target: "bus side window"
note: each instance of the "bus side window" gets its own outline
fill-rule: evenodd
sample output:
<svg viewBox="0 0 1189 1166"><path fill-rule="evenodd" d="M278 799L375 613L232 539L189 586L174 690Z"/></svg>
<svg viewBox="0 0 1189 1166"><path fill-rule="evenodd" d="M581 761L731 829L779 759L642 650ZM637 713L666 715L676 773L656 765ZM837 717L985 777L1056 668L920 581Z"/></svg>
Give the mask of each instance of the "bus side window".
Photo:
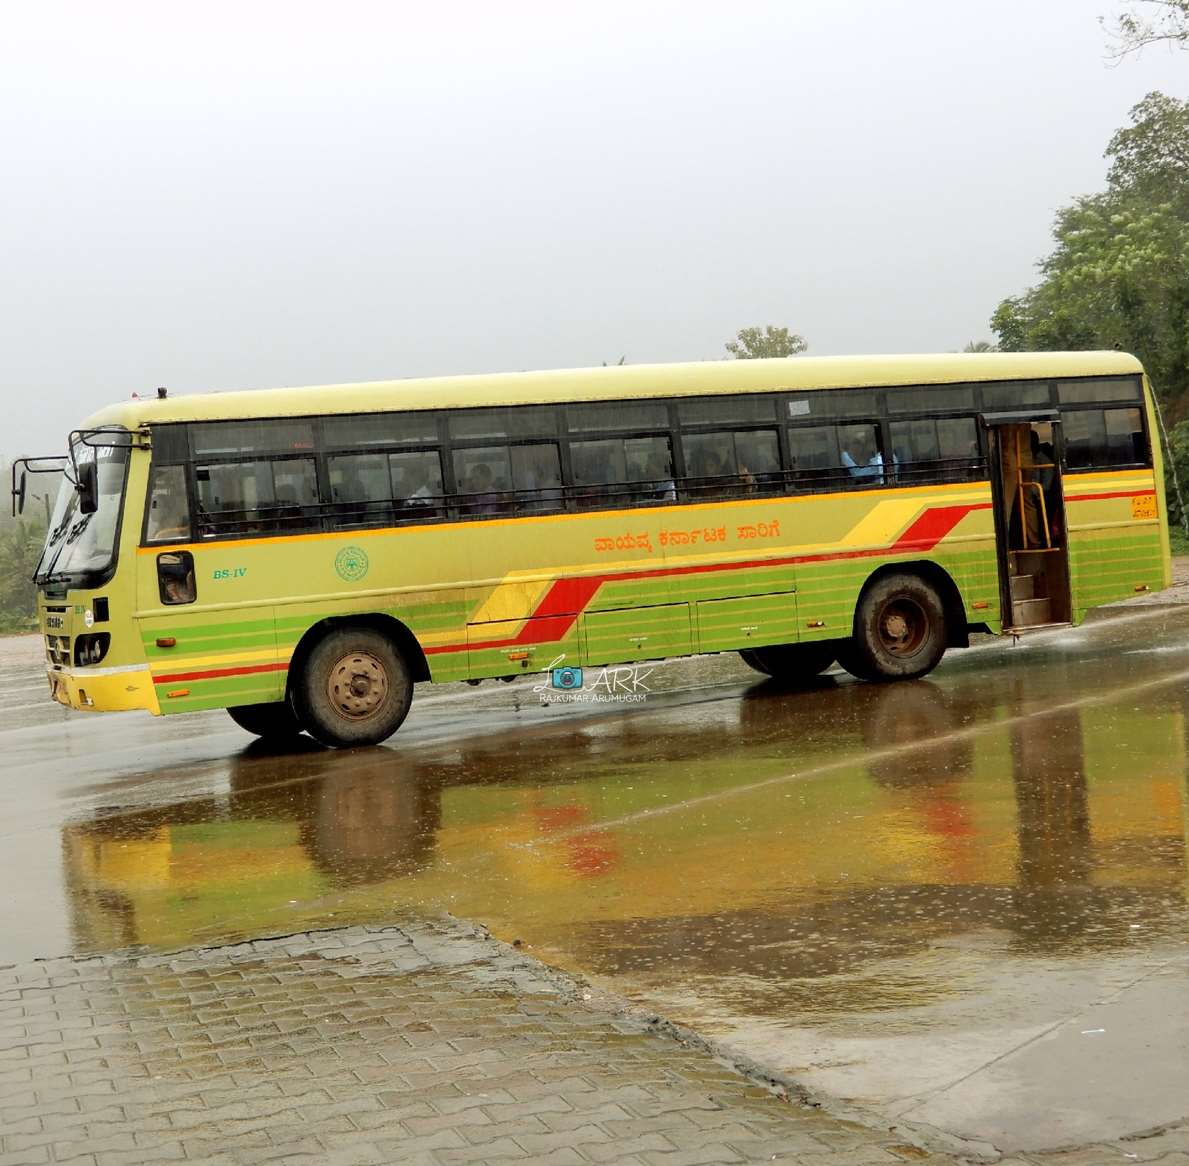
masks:
<svg viewBox="0 0 1189 1166"><path fill-rule="evenodd" d="M558 446L554 444L530 444L511 447L512 470L517 502L522 509L529 512L553 511L564 507Z"/></svg>
<svg viewBox="0 0 1189 1166"><path fill-rule="evenodd" d="M885 458L880 446L878 427L873 424L838 425L838 434L840 463L847 473L838 477L840 484L866 486L883 484L885 480Z"/></svg>
<svg viewBox="0 0 1189 1166"><path fill-rule="evenodd" d="M893 421L890 426L892 457L896 480L904 484L921 484L935 479L938 471L939 451L936 424L931 418L908 421Z"/></svg>
<svg viewBox="0 0 1189 1166"><path fill-rule="evenodd" d="M160 602L165 605L176 605L192 603L196 598L196 588L193 557L189 551L177 551L159 554L157 558L157 568Z"/></svg>
<svg viewBox="0 0 1189 1166"><path fill-rule="evenodd" d="M834 426L791 427L788 431L790 455L790 476L792 484L802 489L816 490L825 488L837 480L840 464L837 434Z"/></svg>
<svg viewBox="0 0 1189 1166"><path fill-rule="evenodd" d="M188 499L186 491L185 466L177 465L157 468L152 471L145 538L146 543L157 543L191 538L192 531Z"/></svg>
<svg viewBox="0 0 1189 1166"><path fill-rule="evenodd" d="M337 527L383 524L389 520L391 511L392 489L389 477L388 458L383 453L333 455L326 460L331 494L333 523Z"/></svg>
<svg viewBox="0 0 1189 1166"><path fill-rule="evenodd" d="M440 455L436 450L389 454L392 494L398 506L398 518L402 523L442 518L444 494Z"/></svg>

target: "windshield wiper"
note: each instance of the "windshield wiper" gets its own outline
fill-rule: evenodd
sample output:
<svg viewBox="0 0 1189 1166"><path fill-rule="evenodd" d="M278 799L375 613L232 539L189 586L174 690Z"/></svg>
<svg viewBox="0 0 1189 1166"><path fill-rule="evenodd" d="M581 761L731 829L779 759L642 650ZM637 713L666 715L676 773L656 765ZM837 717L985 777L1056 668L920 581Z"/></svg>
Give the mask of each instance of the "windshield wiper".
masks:
<svg viewBox="0 0 1189 1166"><path fill-rule="evenodd" d="M71 528L66 540L66 545L73 543L80 537L93 516L93 514L87 514L79 518Z"/></svg>

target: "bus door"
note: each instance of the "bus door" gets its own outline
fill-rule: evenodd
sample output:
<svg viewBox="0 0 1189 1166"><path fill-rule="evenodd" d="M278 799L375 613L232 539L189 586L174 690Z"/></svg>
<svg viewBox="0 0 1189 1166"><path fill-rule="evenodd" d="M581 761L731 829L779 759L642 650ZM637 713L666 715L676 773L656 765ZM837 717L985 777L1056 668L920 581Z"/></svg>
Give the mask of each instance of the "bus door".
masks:
<svg viewBox="0 0 1189 1166"><path fill-rule="evenodd" d="M1004 630L1011 631L1070 623L1072 610L1068 554L1068 541L1062 482L1062 436L1059 414L1048 411L1023 414L986 414L981 419L987 432Z"/></svg>

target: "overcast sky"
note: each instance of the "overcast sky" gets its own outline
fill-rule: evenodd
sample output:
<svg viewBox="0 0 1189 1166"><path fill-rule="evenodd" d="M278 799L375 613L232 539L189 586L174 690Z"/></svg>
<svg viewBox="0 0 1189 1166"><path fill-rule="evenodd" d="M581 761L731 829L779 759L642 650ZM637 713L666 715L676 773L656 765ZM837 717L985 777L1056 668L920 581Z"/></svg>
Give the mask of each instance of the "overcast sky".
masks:
<svg viewBox="0 0 1189 1166"><path fill-rule="evenodd" d="M59 450L66 431L102 405L165 384L175 392L593 364L715 358L740 326L782 323L807 336L810 354L947 350L990 335L987 319L999 300L1031 283L1057 206L1103 185L1102 149L1131 106L1151 89L1186 95L1189 57L1158 50L1110 67L1097 17L1116 10L1114 0L884 0L682 3L282 3L40 3L0 9L0 457Z"/></svg>

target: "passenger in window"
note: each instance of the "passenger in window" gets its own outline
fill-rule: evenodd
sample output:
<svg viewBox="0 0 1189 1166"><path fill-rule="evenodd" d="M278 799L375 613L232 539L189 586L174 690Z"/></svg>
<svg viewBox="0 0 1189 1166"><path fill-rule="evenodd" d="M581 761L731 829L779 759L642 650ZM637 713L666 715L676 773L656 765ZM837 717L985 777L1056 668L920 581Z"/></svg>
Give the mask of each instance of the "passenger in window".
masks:
<svg viewBox="0 0 1189 1166"><path fill-rule="evenodd" d="M693 474L691 485L691 493L695 501L705 501L719 496L728 480L724 473L724 465L719 455L713 450L703 449L692 466Z"/></svg>
<svg viewBox="0 0 1189 1166"><path fill-rule="evenodd" d="M500 509L500 495L495 491L493 474L490 466L486 462L474 465L469 478L465 492L473 496L466 507L466 512L473 515L489 515L498 513Z"/></svg>
<svg viewBox="0 0 1189 1166"><path fill-rule="evenodd" d="M652 497L661 501L672 502L676 501L676 488L669 459L655 453L650 460L646 472L646 477L652 489Z"/></svg>
<svg viewBox="0 0 1189 1166"><path fill-rule="evenodd" d="M189 537L190 533L186 500L184 496L172 494L163 494L153 499L151 506L149 542L168 541Z"/></svg>
<svg viewBox="0 0 1189 1166"><path fill-rule="evenodd" d="M430 507L435 496L424 464L416 461L412 466L406 467L402 474L400 489L401 500L406 507Z"/></svg>
<svg viewBox="0 0 1189 1166"><path fill-rule="evenodd" d="M551 446L540 448L525 447L523 468L519 475L517 502L528 512L556 511L562 507L562 493L559 487L556 447Z"/></svg>
<svg viewBox="0 0 1189 1166"><path fill-rule="evenodd" d="M848 469L851 476L857 479L873 479L880 483L884 480L882 455L868 434L864 433L856 436L854 443L855 449L854 454L844 448L841 452L841 460L844 467Z"/></svg>
<svg viewBox="0 0 1189 1166"><path fill-rule="evenodd" d="M609 488L607 484L609 470L602 460L592 451L575 451L573 458L573 470L575 482L580 484L575 491L575 496L580 507L587 508L597 507L605 501Z"/></svg>
<svg viewBox="0 0 1189 1166"><path fill-rule="evenodd" d="M301 517L301 509L297 503L297 497L295 489L290 486L281 486L276 488L275 495L276 505L272 512L271 529L281 532L294 529L299 524L297 520Z"/></svg>

